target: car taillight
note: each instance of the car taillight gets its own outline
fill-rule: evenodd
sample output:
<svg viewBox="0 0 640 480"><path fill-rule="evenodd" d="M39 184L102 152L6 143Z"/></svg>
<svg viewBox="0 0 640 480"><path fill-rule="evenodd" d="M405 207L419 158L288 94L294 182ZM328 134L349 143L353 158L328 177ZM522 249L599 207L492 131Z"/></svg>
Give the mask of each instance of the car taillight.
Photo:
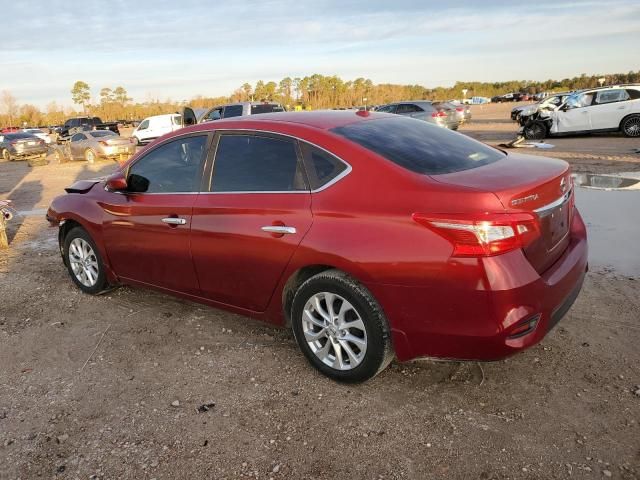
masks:
<svg viewBox="0 0 640 480"><path fill-rule="evenodd" d="M453 243L454 248L452 256L491 256L526 247L541 235L537 216L532 213L482 213L474 215L450 214L430 214L414 213L412 216L413 220L422 225L431 229Z"/></svg>
<svg viewBox="0 0 640 480"><path fill-rule="evenodd" d="M446 117L447 115L448 114L444 111L442 111L432 112L431 116L435 118L440 117Z"/></svg>

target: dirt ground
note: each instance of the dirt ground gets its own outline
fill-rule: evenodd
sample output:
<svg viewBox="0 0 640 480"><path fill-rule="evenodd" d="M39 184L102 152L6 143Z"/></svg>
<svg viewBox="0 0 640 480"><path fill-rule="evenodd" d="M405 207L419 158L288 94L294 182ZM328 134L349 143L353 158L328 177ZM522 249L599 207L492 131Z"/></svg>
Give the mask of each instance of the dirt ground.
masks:
<svg viewBox="0 0 640 480"><path fill-rule="evenodd" d="M70 281L57 250L56 231L47 227L42 209L73 180L108 173L114 165L104 162L89 166L83 162L30 168L23 162L0 163L0 199L13 198L18 210L31 214L14 220L9 230L10 250L0 253L0 478L211 479L499 479L640 478L640 279L593 265L579 299L560 325L538 346L505 361L484 364L422 361L393 365L374 380L362 385L346 386L328 380L307 366L290 333L248 319L150 291L123 287L98 297L83 295ZM579 171L608 172L640 170L640 156L630 153L640 142L617 136L548 139L554 150L530 152L563 158ZM513 138L516 126L506 119L511 105L474 106L474 120L460 130L493 145ZM208 411L198 412L198 406L215 403Z"/></svg>

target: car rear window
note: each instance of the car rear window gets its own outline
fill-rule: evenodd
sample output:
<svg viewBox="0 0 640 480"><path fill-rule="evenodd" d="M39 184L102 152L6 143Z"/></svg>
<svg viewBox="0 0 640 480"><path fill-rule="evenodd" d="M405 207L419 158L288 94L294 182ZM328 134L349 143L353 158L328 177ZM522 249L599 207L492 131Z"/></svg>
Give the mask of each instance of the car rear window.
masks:
<svg viewBox="0 0 640 480"><path fill-rule="evenodd" d="M110 131L106 130L108 131L93 131L89 133L89 134L95 138L99 138L103 137L114 136L115 134L114 132Z"/></svg>
<svg viewBox="0 0 640 480"><path fill-rule="evenodd" d="M374 152L406 169L421 174L436 175L472 169L492 163L504 157L503 153L468 137L419 120L402 117L395 117L358 122L330 130Z"/></svg>
<svg viewBox="0 0 640 480"><path fill-rule="evenodd" d="M283 112L284 108L280 105L276 104L259 104L257 105L251 105L251 114L271 113L274 112Z"/></svg>
<svg viewBox="0 0 640 480"><path fill-rule="evenodd" d="M33 138L36 136L31 133L11 133L7 134L3 134L6 139L18 139Z"/></svg>

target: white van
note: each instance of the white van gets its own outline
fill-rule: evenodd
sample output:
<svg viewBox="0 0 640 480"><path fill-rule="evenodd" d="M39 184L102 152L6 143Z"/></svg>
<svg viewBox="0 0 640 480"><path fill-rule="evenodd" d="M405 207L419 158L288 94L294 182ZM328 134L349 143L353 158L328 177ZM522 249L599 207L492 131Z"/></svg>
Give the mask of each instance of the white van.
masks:
<svg viewBox="0 0 640 480"><path fill-rule="evenodd" d="M181 114L166 114L164 115L158 115L149 117L143 120L134 130L131 137L134 138L137 145L150 142L166 134L182 128Z"/></svg>

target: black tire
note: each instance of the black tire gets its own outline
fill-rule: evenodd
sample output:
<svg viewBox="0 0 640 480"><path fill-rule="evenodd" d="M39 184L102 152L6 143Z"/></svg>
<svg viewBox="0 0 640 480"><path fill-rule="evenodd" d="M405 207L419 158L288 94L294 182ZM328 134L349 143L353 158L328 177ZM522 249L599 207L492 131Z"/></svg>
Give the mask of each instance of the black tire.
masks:
<svg viewBox="0 0 640 480"><path fill-rule="evenodd" d="M547 133L545 125L543 123L534 121L524 126L523 133L524 137L528 140L540 140L545 138Z"/></svg>
<svg viewBox="0 0 640 480"><path fill-rule="evenodd" d="M327 270L312 277L306 281L299 287L294 296L291 309L291 320L293 333L300 348L310 364L327 376L335 380L348 383L356 383L363 382L374 377L388 366L394 357L388 323L381 308L371 293L365 287L343 272L336 270ZM335 300L342 303L342 298L351 304L364 325L366 344L363 357L359 364L351 369L345 370L334 368L324 363L312 350L305 337L303 323L304 310L306 303L316 295L325 292L342 297ZM334 359L338 356L334 351ZM330 340L326 336L327 344Z"/></svg>
<svg viewBox="0 0 640 480"><path fill-rule="evenodd" d="M73 281L84 293L96 295L104 291L109 288L102 259L94 241L84 228L78 226L71 229L66 235L63 242L63 254L64 262ZM73 270L72 263L70 256L70 246L75 239L80 239L85 242L91 247L93 256L97 265L97 278L93 285L84 285Z"/></svg>
<svg viewBox="0 0 640 480"><path fill-rule="evenodd" d="M0 158L1 161L3 161L7 162L12 161L12 158L10 153L9 150L5 149L3 149L0 153L1 153Z"/></svg>
<svg viewBox="0 0 640 480"><path fill-rule="evenodd" d="M630 137L640 137L640 115L631 115L622 120L620 125L620 129L625 136Z"/></svg>

